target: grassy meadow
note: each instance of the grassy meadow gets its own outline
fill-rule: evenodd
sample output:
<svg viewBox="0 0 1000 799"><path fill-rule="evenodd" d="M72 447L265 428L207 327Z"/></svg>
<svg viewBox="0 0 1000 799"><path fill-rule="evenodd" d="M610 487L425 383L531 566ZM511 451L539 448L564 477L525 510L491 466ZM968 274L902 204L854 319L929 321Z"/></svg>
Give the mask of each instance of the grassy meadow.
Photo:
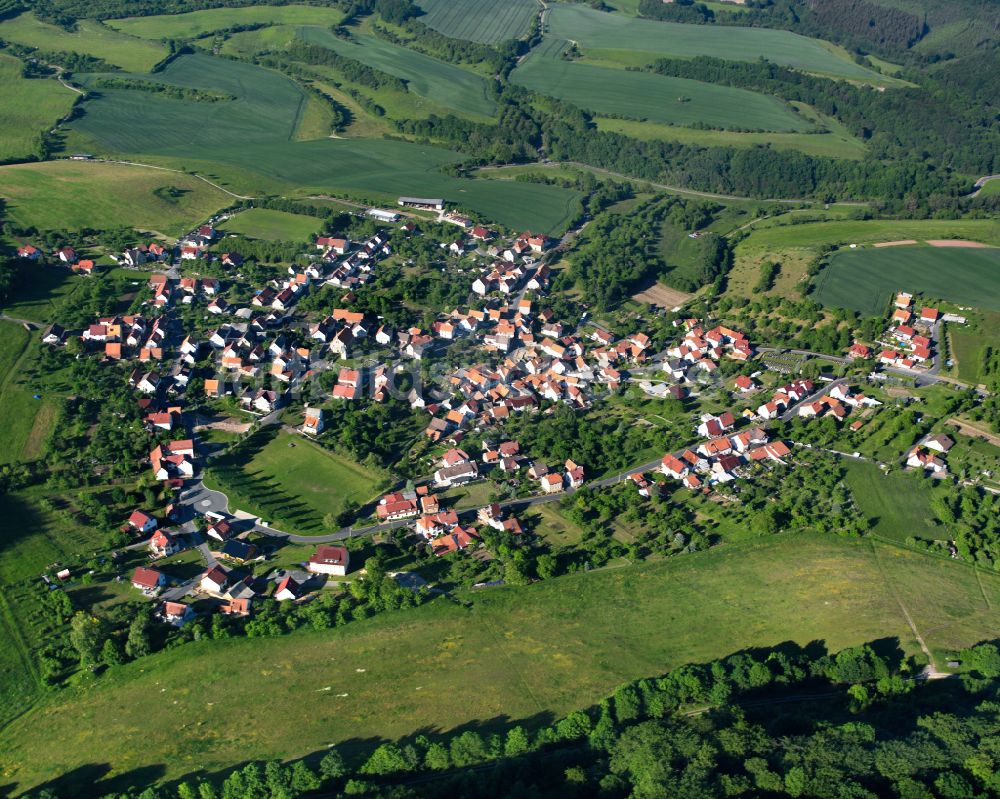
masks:
<svg viewBox="0 0 1000 799"><path fill-rule="evenodd" d="M7 217L21 226L48 229L98 228L123 225L146 231L158 231L167 236L177 236L233 200L230 196L203 181L189 175L133 165L74 161L52 161L0 167L0 197L5 201Z"/></svg>
<svg viewBox="0 0 1000 799"><path fill-rule="evenodd" d="M851 492L855 505L864 516L873 521L873 532L902 544L909 535L932 540L947 536L947 531L936 521L930 505L930 498L934 487L931 481L915 474L899 471L884 476L872 463L845 460L846 472L845 482ZM905 502L900 501L900 497L907 497Z"/></svg>
<svg viewBox="0 0 1000 799"><path fill-rule="evenodd" d="M93 20L79 20L76 31L68 31L61 27L42 22L29 12L0 22L0 39L46 51L74 52L100 58L127 71L146 72L168 55L167 47L161 43L147 41L122 33Z"/></svg>
<svg viewBox="0 0 1000 799"><path fill-rule="evenodd" d="M0 163L37 155L41 135L50 129L69 112L77 95L52 79L27 79L22 76L22 65L19 59L0 53Z"/></svg>
<svg viewBox="0 0 1000 799"><path fill-rule="evenodd" d="M540 7L536 0L506 0L501 5L492 0L419 0L418 5L425 13L418 19L429 27L449 37L488 44L497 44L507 40L519 38L527 32Z"/></svg>
<svg viewBox="0 0 1000 799"><path fill-rule="evenodd" d="M461 114L487 118L494 115L497 106L489 95L487 79L449 63L436 59L365 33L353 31L350 41L340 38L328 29L316 26L303 26L297 34L308 43L325 47L345 57L349 57L407 81L408 91Z"/></svg>
<svg viewBox="0 0 1000 799"><path fill-rule="evenodd" d="M325 449L301 436L284 433L274 435L267 430L259 435L250 450L217 459L206 473L206 485L228 494L230 510L239 509L256 514L273 527L297 534L317 534L331 531L324 523L324 515L339 513L348 499L362 505L375 497L386 484L386 475L367 468Z"/></svg>
<svg viewBox="0 0 1000 799"><path fill-rule="evenodd" d="M911 612L919 631L935 651L992 636L999 618L984 595L1000 600L1000 576L981 573L982 591L972 568L871 541L788 533L657 562L569 575L523 588L504 588L464 595L465 606L438 600L417 610L388 614L326 632L299 631L287 637L209 641L186 645L107 673L99 679L55 696L0 732L0 754L6 765L6 780L22 790L94 762L95 746L110 770L94 793L125 787L112 779L137 769L168 779L193 770L211 771L250 759L298 756L340 742L348 754L419 730L429 734L471 724L490 732L517 721L531 725L600 699L621 682L753 646L822 641L832 650L883 637L897 637L908 652L921 656L896 598ZM246 725L248 709L260 716L294 718L295 736L282 724Z"/></svg>
<svg viewBox="0 0 1000 799"><path fill-rule="evenodd" d="M746 90L716 85L699 81L617 69L569 61L560 57L568 42L549 38L533 51L512 74L512 80L526 88L570 102L586 110L668 125L688 125L700 123L716 128L734 128L800 132L812 128L811 123L795 113L778 98Z"/></svg>
<svg viewBox="0 0 1000 799"><path fill-rule="evenodd" d="M979 249L954 247L901 246L878 249L843 250L834 254L816 279L815 300L826 306L847 308L868 315L879 315L893 295L902 289L919 292L931 297L989 310L1000 311L1000 248Z"/></svg>
<svg viewBox="0 0 1000 799"><path fill-rule="evenodd" d="M227 220L221 226L222 232L228 234L235 233L254 238L288 241L296 241L309 240L321 231L321 221L315 217L267 209L254 208L241 212Z"/></svg>
<svg viewBox="0 0 1000 799"><path fill-rule="evenodd" d="M797 69L850 79L884 81L882 76L854 63L828 43L778 29L732 27L676 23L635 18L598 11L583 5L556 4L547 14L547 34L576 42L586 51L592 49L620 49L625 51L649 53L665 57L690 58L701 55L723 57L732 60L754 61L762 57L775 63Z"/></svg>
<svg viewBox="0 0 1000 799"><path fill-rule="evenodd" d="M946 328L951 347L950 357L957 362L957 377L962 380L977 384L986 382L990 373L988 358L1000 350L1000 312L976 311L964 314L968 321L968 325L947 324Z"/></svg>
<svg viewBox="0 0 1000 799"><path fill-rule="evenodd" d="M337 9L321 6L287 5L281 6L256 5L252 6L212 8L178 14L132 17L107 21L108 26L132 36L147 39L194 39L206 36L217 31L237 26L257 24L272 25L316 25L330 27L340 24L344 15Z"/></svg>

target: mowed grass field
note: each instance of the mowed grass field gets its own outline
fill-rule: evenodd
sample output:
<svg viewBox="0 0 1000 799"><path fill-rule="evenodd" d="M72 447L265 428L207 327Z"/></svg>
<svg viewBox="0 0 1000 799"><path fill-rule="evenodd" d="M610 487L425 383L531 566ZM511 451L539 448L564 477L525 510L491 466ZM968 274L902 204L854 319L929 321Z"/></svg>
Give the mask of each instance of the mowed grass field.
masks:
<svg viewBox="0 0 1000 799"><path fill-rule="evenodd" d="M540 10L540 5L534 0L503 0L502 4L494 0L419 0L418 5L425 12L418 20L449 37L488 44L496 44L507 40L519 38L527 32L534 18Z"/></svg>
<svg viewBox="0 0 1000 799"><path fill-rule="evenodd" d="M675 23L635 18L598 11L583 5L556 4L552 6L547 16L547 33L556 37L574 41L584 49L617 49L650 53L667 57L690 58L701 55L748 61L764 58L778 64L807 71L860 80L883 81L884 77L854 63L839 53L828 43L782 30Z"/></svg>
<svg viewBox="0 0 1000 799"><path fill-rule="evenodd" d="M221 226L222 233L235 233L254 238L288 241L297 241L308 240L318 234L322 226L320 220L310 216L267 209L253 208L242 212L227 220Z"/></svg>
<svg viewBox="0 0 1000 799"><path fill-rule="evenodd" d="M42 51L74 52L100 58L127 71L146 72L168 55L167 47L161 43L147 41L124 34L93 20L79 20L75 31L68 31L61 27L42 22L29 12L0 22L0 39L36 48Z"/></svg>
<svg viewBox="0 0 1000 799"><path fill-rule="evenodd" d="M213 771L245 760L304 755L338 742L348 755L371 749L380 739L450 730L469 723L491 732L522 720L530 726L599 700L623 681L660 674L683 663L703 661L752 646L821 641L832 650L884 637L897 638L908 652L921 657L895 596L912 612L919 631L934 649L969 644L996 633L1000 576L982 573L982 591L971 567L868 541L789 533L667 560L570 575L529 586L463 594L463 605L439 600L419 609L381 616L326 632L297 631L293 636L249 640L235 639L188 644L105 674L98 682L57 695L0 732L0 751L8 781L22 791L54 776L94 762L97 748L112 777L146 767L168 779L193 770ZM246 724L251 709L255 717L284 720L281 724ZM93 789L97 795L125 786L100 781Z"/></svg>
<svg viewBox="0 0 1000 799"><path fill-rule="evenodd" d="M198 54L178 58L154 78L165 82L226 93L239 98L230 102L201 103L169 99L138 91L104 90L101 97L88 102L86 115L70 124L99 150L136 156L155 156L155 161L179 167L209 169L208 176L242 194L347 191L376 203L394 202L399 195L439 196L506 226L554 234L563 232L579 208L580 192L544 185L454 178L439 170L465 157L442 148L386 139L328 139L293 142L306 95L287 77L250 64ZM160 120L158 125L134 125L134 119L150 117ZM166 185L174 180L174 174L164 172Z"/></svg>
<svg viewBox="0 0 1000 799"><path fill-rule="evenodd" d="M836 252L816 279L814 295L816 300L826 306L847 308L868 315L880 315L893 294L903 289L923 293L928 296L988 310L1000 311L1000 248L975 249L920 246L893 247Z"/></svg>
<svg viewBox="0 0 1000 799"><path fill-rule="evenodd" d="M168 236L180 235L194 224L231 203L233 199L224 192L190 175L139 166L96 162L52 161L0 167L0 198L4 199L6 216L21 226L48 229L104 228L123 225L146 231L158 231Z"/></svg>
<svg viewBox="0 0 1000 799"><path fill-rule="evenodd" d="M298 32L299 37L312 44L325 47L345 57L349 57L407 81L408 90L463 115L470 114L484 118L493 116L497 107L489 95L487 79L459 67L364 33L353 31L351 41L338 37L329 29L316 26L302 26Z"/></svg>
<svg viewBox="0 0 1000 799"><path fill-rule="evenodd" d="M22 76L22 65L19 59L0 53L0 162L37 155L40 136L51 128L69 112L77 95L52 79L27 79Z"/></svg>
<svg viewBox="0 0 1000 799"><path fill-rule="evenodd" d="M623 70L568 61L559 56L569 43L549 37L512 73L513 81L532 90L559 98L590 111L667 124L686 125L701 123L714 128L734 128L800 132L812 128L811 123L795 113L779 99L750 91L679 78Z"/></svg>
<svg viewBox="0 0 1000 799"><path fill-rule="evenodd" d="M212 8L179 14L133 17L108 21L107 25L129 35L146 39L196 39L224 29L245 25L259 24L270 25L316 25L330 27L340 24L344 15L337 9L320 6L288 5L282 6L258 5L233 8Z"/></svg>
<svg viewBox="0 0 1000 799"><path fill-rule="evenodd" d="M932 540L947 534L947 530L936 522L930 504L930 499L934 486L931 481L920 476L899 470L887 475L882 474L876 466L868 462L844 461L847 473L845 482L851 493L858 510L867 518L874 521L873 532L902 544L909 535Z"/></svg>
<svg viewBox="0 0 1000 799"><path fill-rule="evenodd" d="M297 534L317 534L332 531L324 523L324 516L331 513L335 515L343 509L345 501L351 500L361 505L374 498L386 484L387 476L326 450L301 436L284 433L273 435L266 431L260 435L251 451L223 457L213 463L206 475L206 484L229 495L230 511L238 509L256 514L273 527Z"/></svg>

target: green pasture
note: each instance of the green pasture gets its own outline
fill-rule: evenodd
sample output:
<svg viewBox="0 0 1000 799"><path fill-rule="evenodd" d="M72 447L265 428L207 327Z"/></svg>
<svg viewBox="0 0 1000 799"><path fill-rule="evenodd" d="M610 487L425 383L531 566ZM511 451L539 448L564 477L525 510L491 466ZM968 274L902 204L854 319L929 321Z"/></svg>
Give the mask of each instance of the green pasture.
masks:
<svg viewBox="0 0 1000 799"><path fill-rule="evenodd" d="M763 58L781 65L843 78L882 81L882 76L854 63L828 43L778 29L702 25L657 21L601 12L583 5L554 4L547 15L547 35L574 41L582 48L607 48L648 52L667 57L690 58L703 55L735 60L754 61Z"/></svg>
<svg viewBox="0 0 1000 799"><path fill-rule="evenodd" d="M132 17L107 21L107 25L132 36L147 39L196 39L224 29L250 24L279 25L316 25L330 27L340 24L344 15L339 9L321 6L289 5L280 6L254 5L255 6L211 8L178 14Z"/></svg>
<svg viewBox="0 0 1000 799"><path fill-rule="evenodd" d="M567 101L589 111L666 124L688 125L700 123L716 128L735 128L801 132L812 128L811 123L795 113L779 99L750 91L681 78L663 76L645 72L633 72L569 61L559 57L568 43L548 38L511 74L513 80L529 89Z"/></svg>
<svg viewBox="0 0 1000 799"><path fill-rule="evenodd" d="M50 129L71 110L76 94L52 79L27 79L22 76L22 64L18 59L0 53L0 162L37 156L41 135Z"/></svg>
<svg viewBox="0 0 1000 799"><path fill-rule="evenodd" d="M519 38L527 32L540 7L536 0L506 0L499 4L493 0L419 0L418 6L425 12L418 20L448 37L489 44L497 44L507 40Z"/></svg>
<svg viewBox="0 0 1000 799"><path fill-rule="evenodd" d="M127 225L139 230L160 232L167 236L179 235L217 210L230 204L233 199L222 191L191 175L125 164L72 161L50 161L0 167L0 197L4 200L7 217L21 226L48 229L104 228Z"/></svg>
<svg viewBox="0 0 1000 799"><path fill-rule="evenodd" d="M989 359L1000 351L1000 313L995 312L979 311L964 314L969 324L963 325L947 323L946 330L951 346L950 357L957 362L957 375L959 379L976 384L985 383L991 373Z"/></svg>
<svg viewBox="0 0 1000 799"><path fill-rule="evenodd" d="M301 436L284 433L274 435L267 430L257 436L248 450L218 458L206 472L206 484L229 495L229 510L240 509L256 514L275 528L299 534L318 534L332 531L324 522L325 515L339 513L348 499L362 505L373 498L385 487L386 475L367 468L327 450Z"/></svg>
<svg viewBox="0 0 1000 799"><path fill-rule="evenodd" d="M874 522L872 530L877 534L901 543L911 536L928 539L947 538L947 530L937 523L929 502L934 488L930 480L918 475L897 470L887 475L882 474L876 466L867 462L845 461L847 472L845 482L850 491L856 506L863 515Z"/></svg>
<svg viewBox="0 0 1000 799"><path fill-rule="evenodd" d="M902 289L961 304L995 311L1000 310L1000 248L981 249L953 247L900 246L877 249L845 250L835 253L816 279L814 296L817 301L826 306L847 308L869 316L881 314L891 297Z"/></svg>
<svg viewBox="0 0 1000 799"><path fill-rule="evenodd" d="M221 230L226 234L235 233L254 238L288 241L309 240L321 231L321 223L319 219L305 215L267 209L252 208L241 212L222 223Z"/></svg>
<svg viewBox="0 0 1000 799"><path fill-rule="evenodd" d="M198 768L210 772L250 759L296 757L341 742L349 756L373 738L393 739L420 731L445 732L472 722L491 732L518 722L529 724L595 702L627 679L657 675L684 663L705 661L746 647L819 641L832 650L883 637L896 637L907 652L921 656L898 603L902 601L932 649L966 645L993 635L1000 618L983 597L1000 598L1000 576L981 573L983 592L971 567L869 541L790 533L665 560L570 575L521 588L509 587L464 595L462 604L438 600L419 609L384 615L325 632L301 630L288 637L207 641L185 645L106 673L92 684L58 694L0 732L0 750L8 782L21 791L92 762L96 746L111 769L94 793L122 788L113 778L150 767L167 780ZM263 718L283 718L286 724L246 725L247 707Z"/></svg>
<svg viewBox="0 0 1000 799"><path fill-rule="evenodd" d="M409 91L461 114L470 114L482 117L492 117L496 110L495 104L490 96L487 79L452 64L447 63L365 33L353 31L349 41L337 36L329 29L315 26L303 26L297 33L304 41L325 47L343 56L351 58L405 80Z"/></svg>
<svg viewBox="0 0 1000 799"><path fill-rule="evenodd" d="M127 71L146 72L168 55L166 46L159 43L147 41L122 33L93 20L79 20L74 31L40 21L32 13L27 13L0 22L0 39L35 48L41 51L73 52L100 58Z"/></svg>
<svg viewBox="0 0 1000 799"><path fill-rule="evenodd" d="M232 102L205 103L176 100L131 90L103 90L102 96L86 103L87 114L70 124L100 149L137 156L152 156L151 160L178 168L197 169L241 194L345 191L377 203L393 202L400 195L439 195L463 208L483 214L487 219L512 227L560 234L578 211L579 193L553 186L456 178L442 173L440 168L463 159L461 155L439 147L385 139L327 139L299 142L291 141L305 101L305 95L289 78L247 63L197 54L178 58L154 78L173 84L216 91L238 97ZM162 121L157 125L135 125L133 119L150 115ZM174 182L173 174L165 173L165 183Z"/></svg>

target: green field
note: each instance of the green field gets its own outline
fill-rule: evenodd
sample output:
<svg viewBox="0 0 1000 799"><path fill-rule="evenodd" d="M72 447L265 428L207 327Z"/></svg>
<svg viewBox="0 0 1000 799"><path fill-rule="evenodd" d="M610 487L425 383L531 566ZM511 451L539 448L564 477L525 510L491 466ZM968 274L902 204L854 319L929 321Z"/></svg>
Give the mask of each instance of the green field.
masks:
<svg viewBox="0 0 1000 799"><path fill-rule="evenodd" d="M22 64L18 59L0 53L0 162L36 156L39 151L40 136L51 128L69 112L77 95L51 79L27 79L22 76Z"/></svg>
<svg viewBox="0 0 1000 799"><path fill-rule="evenodd" d="M35 419L42 406L42 401L34 399L31 392L22 384L23 370L30 361L28 354L31 344L31 336L20 324L0 320L0 464L23 461L22 452L33 431Z"/></svg>
<svg viewBox="0 0 1000 799"><path fill-rule="evenodd" d="M231 94L239 98L231 102L200 103L165 98L139 91L104 90L101 97L86 103L87 114L70 124L98 150L147 157L169 166L204 169L208 176L242 194L347 191L377 203L393 202L400 194L442 196L459 206L477 211L491 220L515 228L560 234L577 211L580 193L554 186L453 178L439 170L465 157L439 147L382 139L329 139L291 142L306 95L288 78L250 64L198 54L179 58L154 77L165 82ZM161 124L138 126L132 120L149 115L161 120Z"/></svg>
<svg viewBox="0 0 1000 799"><path fill-rule="evenodd" d="M223 29L244 25L258 24L273 25L318 25L326 27L337 26L343 19L343 13L337 9L320 6L289 5L283 6L256 5L234 8L212 8L179 14L135 17L107 21L109 26L132 36L148 39L192 39L199 38Z"/></svg>
<svg viewBox="0 0 1000 799"><path fill-rule="evenodd" d="M418 5L426 13L419 18L421 22L449 37L490 44L518 38L525 34L541 8L535 0L505 0L500 6L493 0L419 0Z"/></svg>
<svg viewBox="0 0 1000 799"><path fill-rule="evenodd" d="M127 71L146 72L168 55L167 48L161 44L143 40L124 34L93 20L79 20L74 31L39 21L33 14L27 13L0 23L0 39L36 48L42 51L74 52L100 58Z"/></svg>
<svg viewBox="0 0 1000 799"><path fill-rule="evenodd" d="M1000 351L1000 312L972 312L965 314L968 321L967 325L946 324L946 329L951 345L951 358L957 362L957 378L974 384L985 383L991 373L988 360Z"/></svg>
<svg viewBox="0 0 1000 799"><path fill-rule="evenodd" d="M1000 310L1000 249L946 248L918 246L901 246L888 248L841 251L833 255L816 280L814 296L817 301L826 306L847 308L869 316L881 314L894 294L901 290L923 293L930 297L990 310Z"/></svg>
<svg viewBox="0 0 1000 799"><path fill-rule="evenodd" d="M986 182L979 191L979 196L992 196L1000 194L1000 179L995 179Z"/></svg>
<svg viewBox="0 0 1000 799"><path fill-rule="evenodd" d="M223 456L213 463L206 475L206 485L228 494L230 510L239 509L254 513L275 528L299 534L317 534L332 531L324 522L325 515L340 513L347 499L362 504L374 498L385 486L386 476L326 450L298 435L265 431L259 435L249 450L241 450L239 454Z"/></svg>
<svg viewBox="0 0 1000 799"><path fill-rule="evenodd" d="M489 94L487 79L461 68L367 34L352 31L351 41L340 38L328 29L315 26L304 26L299 29L298 36L311 44L319 45L405 80L409 91L462 114L471 114L481 117L492 117L496 111L496 106Z"/></svg>
<svg viewBox="0 0 1000 799"><path fill-rule="evenodd" d="M654 122L602 117L595 118L594 122L600 130L615 132L638 139L676 141L691 145L747 148L765 146L779 150L793 150L820 157L859 159L865 155L866 149L865 143L850 134L843 125L836 120L828 117L821 117L806 106L802 112L803 117L817 119L829 132L782 133L774 132L748 133L723 130L711 130L659 124Z"/></svg>
<svg viewBox="0 0 1000 799"><path fill-rule="evenodd" d="M899 471L884 476L875 465L865 462L845 461L847 473L845 482L853 497L855 504L863 515L874 522L873 529L875 533L902 543L907 537L914 536L927 539L947 537L947 530L937 523L930 505L930 498L933 486L930 481L919 476Z"/></svg>
<svg viewBox="0 0 1000 799"><path fill-rule="evenodd" d="M993 220L854 220L841 218L850 210L850 206L832 206L828 209L813 208L765 217L755 222L749 236L738 243L735 249L734 267L729 274L727 293L742 296L750 296L759 276L760 265L764 262L779 262L781 266L773 294L800 299L800 290L807 280L807 269L824 245L846 246L850 244L865 244L908 239L964 238L991 244L1000 244L1000 223ZM817 221L804 222L803 216Z"/></svg>
<svg viewBox="0 0 1000 799"><path fill-rule="evenodd" d="M45 229L107 228L123 225L146 231L158 231L168 236L177 236L233 200L229 195L190 175L131 165L91 162L54 161L0 167L0 196L5 200L7 217L21 226Z"/></svg>
<svg viewBox="0 0 1000 799"><path fill-rule="evenodd" d="M319 219L309 216L267 209L254 208L242 212L224 222L220 228L226 234L235 233L254 238L290 241L309 240L320 232L322 226Z"/></svg>
<svg viewBox="0 0 1000 799"><path fill-rule="evenodd" d="M569 43L549 37L512 73L513 81L532 90L570 102L585 110L666 124L687 125L701 123L714 128L737 128L753 130L804 131L812 127L809 121L796 114L779 99L750 91L644 72L627 71L569 61L559 57Z"/></svg>
<svg viewBox="0 0 1000 799"><path fill-rule="evenodd" d="M854 79L882 81L882 76L856 64L836 52L832 45L783 30L675 23L642 19L601 12L582 5L557 4L552 7L547 16L547 33L555 37L575 41L582 49L605 48L646 52L664 56L686 58L702 55L749 61L764 58L775 63L807 71Z"/></svg>
<svg viewBox="0 0 1000 799"><path fill-rule="evenodd" d="M418 731L447 731L472 721L482 724L487 732L520 721L538 725L539 714L562 714L600 699L625 680L660 674L683 663L699 662L747 647L822 641L830 651L884 637L898 637L906 652L921 656L895 597L905 605L931 649L966 645L993 635L1000 618L983 597L1000 602L1000 576L982 573L982 591L971 567L868 541L790 534L656 562L570 575L531 586L465 594L461 605L440 600L415 610L389 614L325 632L300 631L289 637L208 641L186 645L111 671L92 686L66 690L0 732L0 752L8 779L19 791L92 762L96 746L112 777L152 766L165 780L196 769L211 772L245 760L298 756L345 740L347 754L366 748L371 737L394 739ZM288 736L286 724L246 724L249 709L259 718L286 718L296 733ZM95 793L124 787L101 782Z"/></svg>

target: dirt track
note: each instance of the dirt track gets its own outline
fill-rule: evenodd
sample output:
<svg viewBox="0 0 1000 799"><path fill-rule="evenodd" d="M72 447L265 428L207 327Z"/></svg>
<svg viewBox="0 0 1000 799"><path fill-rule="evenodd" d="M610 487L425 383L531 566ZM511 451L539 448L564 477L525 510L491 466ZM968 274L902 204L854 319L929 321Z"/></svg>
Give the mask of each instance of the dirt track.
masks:
<svg viewBox="0 0 1000 799"><path fill-rule="evenodd" d="M979 242L958 239L952 240L944 239L946 240L926 240L927 244L934 247L951 247L974 248L988 248L990 245Z"/></svg>

